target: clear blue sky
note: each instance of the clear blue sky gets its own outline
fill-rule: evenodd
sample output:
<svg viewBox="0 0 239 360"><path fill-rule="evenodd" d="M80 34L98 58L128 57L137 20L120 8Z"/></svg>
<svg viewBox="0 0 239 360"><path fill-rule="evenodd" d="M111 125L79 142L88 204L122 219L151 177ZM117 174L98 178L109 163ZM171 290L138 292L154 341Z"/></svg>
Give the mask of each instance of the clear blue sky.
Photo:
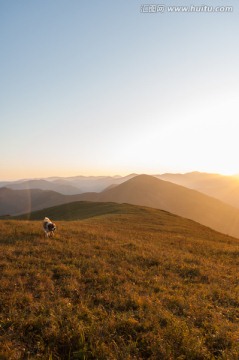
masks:
<svg viewBox="0 0 239 360"><path fill-rule="evenodd" d="M238 140L239 120L239 6L237 1L206 0L207 6L233 6L233 12L207 13L179 13L175 12L153 13L140 13L140 5L153 3L131 0L108 1L54 0L0 0L0 47L1 51L0 82L0 179L53 176L124 174L132 172L142 173L183 172L194 170L225 173L239 173L239 144ZM201 5L201 1L171 0L166 5Z"/></svg>

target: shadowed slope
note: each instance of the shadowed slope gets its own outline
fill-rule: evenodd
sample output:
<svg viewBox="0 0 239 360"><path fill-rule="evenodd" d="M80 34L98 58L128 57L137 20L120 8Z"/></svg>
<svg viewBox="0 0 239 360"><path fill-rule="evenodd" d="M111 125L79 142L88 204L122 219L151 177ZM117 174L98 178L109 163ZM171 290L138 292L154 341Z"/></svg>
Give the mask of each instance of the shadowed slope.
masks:
<svg viewBox="0 0 239 360"><path fill-rule="evenodd" d="M37 189L21 190L14 190L6 188L0 188L0 215L15 215L23 213L29 213L36 210L45 208L56 205L67 203L84 199L85 195L91 201L92 194L69 195L65 195L58 193L54 191L41 190Z"/></svg>

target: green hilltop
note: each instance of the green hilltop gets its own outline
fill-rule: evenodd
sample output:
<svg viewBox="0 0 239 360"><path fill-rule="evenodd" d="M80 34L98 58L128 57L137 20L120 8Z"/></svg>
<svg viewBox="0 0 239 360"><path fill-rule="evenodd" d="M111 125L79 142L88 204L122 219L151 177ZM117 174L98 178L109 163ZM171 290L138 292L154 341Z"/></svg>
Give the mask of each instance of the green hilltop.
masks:
<svg viewBox="0 0 239 360"><path fill-rule="evenodd" d="M107 203L84 201L78 201L51 207L46 209L35 211L31 213L12 217L13 219L30 220L42 220L46 216L52 219L57 220L63 220L67 221L74 220L80 220L98 216L113 214L120 214L124 213L126 214L133 213L137 213L141 211L140 209L145 209L142 207L138 207L133 205L127 204L121 204L106 202ZM154 209L149 210L154 212ZM159 210L155 210L156 212Z"/></svg>

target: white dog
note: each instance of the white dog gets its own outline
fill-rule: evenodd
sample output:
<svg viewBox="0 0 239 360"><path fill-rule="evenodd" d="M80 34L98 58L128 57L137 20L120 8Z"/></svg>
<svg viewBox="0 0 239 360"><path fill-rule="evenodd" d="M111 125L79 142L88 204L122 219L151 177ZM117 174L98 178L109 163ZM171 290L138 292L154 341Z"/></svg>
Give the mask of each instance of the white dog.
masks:
<svg viewBox="0 0 239 360"><path fill-rule="evenodd" d="M43 221L43 227L45 234L46 237L53 237L54 235L54 231L56 230L56 226L49 218L45 217Z"/></svg>

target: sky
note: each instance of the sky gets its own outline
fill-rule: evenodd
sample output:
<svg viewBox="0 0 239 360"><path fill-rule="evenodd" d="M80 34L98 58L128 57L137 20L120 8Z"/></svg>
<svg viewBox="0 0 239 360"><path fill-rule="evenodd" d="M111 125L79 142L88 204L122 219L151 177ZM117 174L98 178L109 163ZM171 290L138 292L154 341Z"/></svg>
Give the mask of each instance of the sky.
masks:
<svg viewBox="0 0 239 360"><path fill-rule="evenodd" d="M179 172L200 171L227 174L239 173L239 143L238 139L239 121L239 5L237 0L208 0L202 4L211 7L232 6L232 11L217 12L207 11L170 11L169 6L201 6L201 1L175 0L165 1L164 11L159 7L153 12L150 1L106 0L101 1L63 0L0 0L0 164L0 180L56 176L95 175L110 175L134 173L160 174L166 172Z"/></svg>

